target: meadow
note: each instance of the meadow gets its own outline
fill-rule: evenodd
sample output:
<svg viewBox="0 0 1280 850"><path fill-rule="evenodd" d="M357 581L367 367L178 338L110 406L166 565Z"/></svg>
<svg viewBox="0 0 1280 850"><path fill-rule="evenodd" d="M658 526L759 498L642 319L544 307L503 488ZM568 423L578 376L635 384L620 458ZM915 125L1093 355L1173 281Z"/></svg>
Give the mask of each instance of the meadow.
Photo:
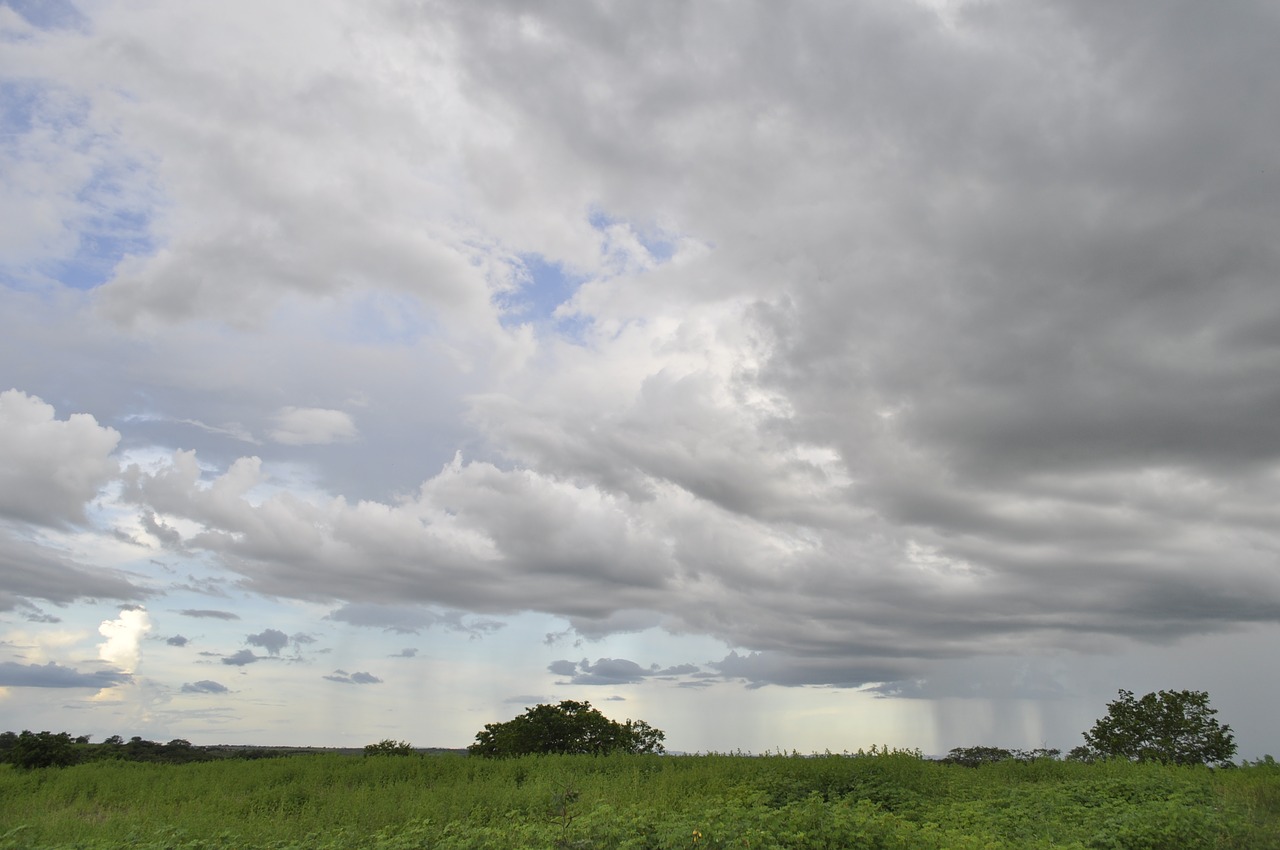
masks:
<svg viewBox="0 0 1280 850"><path fill-rule="evenodd" d="M376 756L309 755L251 761L232 759L178 765L100 761L59 768L20 769L0 765L0 849L137 847L146 850L228 850L232 848L406 850L410 848L928 848L1084 848L1280 850L1280 765L1272 762L1220 769L1111 761L1089 764L1052 760L1010 761L973 768L924 760L914 753L875 751L856 755L536 756L498 760L450 755Z"/></svg>

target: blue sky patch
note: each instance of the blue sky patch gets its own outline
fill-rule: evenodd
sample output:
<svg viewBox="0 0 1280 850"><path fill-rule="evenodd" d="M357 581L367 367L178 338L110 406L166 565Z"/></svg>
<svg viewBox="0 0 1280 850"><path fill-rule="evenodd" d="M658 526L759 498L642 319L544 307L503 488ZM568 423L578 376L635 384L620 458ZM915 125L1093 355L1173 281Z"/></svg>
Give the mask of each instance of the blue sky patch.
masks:
<svg viewBox="0 0 1280 850"><path fill-rule="evenodd" d="M573 272L561 263L550 261L538 253L518 255L524 272L522 284L519 289L505 294L499 298L503 311L503 325L509 327L531 323L536 325L553 327L559 334L573 338L579 338L590 323L589 319L575 316L562 318L554 315L556 309L571 299L581 285L588 280L589 276Z"/></svg>
<svg viewBox="0 0 1280 850"><path fill-rule="evenodd" d="M70 0L1 0L0 5L9 6L32 25L44 29L68 29L81 27L87 24L87 20Z"/></svg>

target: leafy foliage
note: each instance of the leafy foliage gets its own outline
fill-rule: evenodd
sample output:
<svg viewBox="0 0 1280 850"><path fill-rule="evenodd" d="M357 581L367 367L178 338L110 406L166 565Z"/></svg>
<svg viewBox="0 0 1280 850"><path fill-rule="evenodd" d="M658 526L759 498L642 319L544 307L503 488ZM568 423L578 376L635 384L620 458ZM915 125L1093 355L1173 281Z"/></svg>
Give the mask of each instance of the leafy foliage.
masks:
<svg viewBox="0 0 1280 850"><path fill-rule="evenodd" d="M71 765L80 761L79 754L69 733L64 732L55 734L45 731L34 733L24 730L14 741L6 755L7 760L18 767L26 769Z"/></svg>
<svg viewBox="0 0 1280 850"><path fill-rule="evenodd" d="M954 747L940 762L975 767L1007 761L1032 762L1040 759L1057 760L1061 754L1059 749L1037 748L1029 750L1011 749L990 746Z"/></svg>
<svg viewBox="0 0 1280 850"><path fill-rule="evenodd" d="M1237 749L1229 726L1220 725L1214 716L1217 712L1209 707L1209 694L1201 691L1159 691L1135 700L1133 692L1121 689L1119 699L1109 703L1107 716L1099 720L1091 730L1084 733L1085 746L1072 751L1072 757L1084 761L1102 757L1117 757L1135 761L1152 761L1169 764L1188 765L1229 763Z"/></svg>
<svg viewBox="0 0 1280 850"><path fill-rule="evenodd" d="M565 700L556 705L542 704L526 709L524 714L504 723L489 723L477 734L475 742L468 749L469 754L486 757L506 757L533 754L605 754L615 752L639 754L654 754L664 752L665 733L642 721L629 720L622 724L611 720L588 703Z"/></svg>
<svg viewBox="0 0 1280 850"><path fill-rule="evenodd" d="M364 756L395 755L409 756L415 754L415 750L410 743L403 741L398 742L392 739L384 739L377 743L366 745L364 751Z"/></svg>
<svg viewBox="0 0 1280 850"><path fill-rule="evenodd" d="M679 850L728 847L865 848L904 850L1161 850L1280 850L1280 771L1272 760L1225 771L1108 759L1091 765L1044 759L1006 760L974 770L883 750L875 755L785 756L531 756L508 760L430 756L418 758L366 758L329 754L256 761L227 760L183 765L102 761L51 771L0 770L0 850L101 850L124 846L147 850L228 850L265 846L279 850L406 850L461 848L589 848Z"/></svg>

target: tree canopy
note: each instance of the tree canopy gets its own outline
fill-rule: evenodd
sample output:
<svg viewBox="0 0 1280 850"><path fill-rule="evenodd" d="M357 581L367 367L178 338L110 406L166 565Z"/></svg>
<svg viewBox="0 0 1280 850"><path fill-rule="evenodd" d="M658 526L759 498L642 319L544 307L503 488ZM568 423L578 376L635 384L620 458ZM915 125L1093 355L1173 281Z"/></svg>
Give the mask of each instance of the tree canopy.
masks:
<svg viewBox="0 0 1280 850"><path fill-rule="evenodd" d="M507 722L486 724L468 750L473 756L498 757L540 753L588 754L604 754L612 752L649 753L663 753L664 733L643 721L628 720L624 723L612 721L588 703L565 700L556 705L542 704L526 709L525 713Z"/></svg>
<svg viewBox="0 0 1280 850"><path fill-rule="evenodd" d="M1214 716L1217 712L1209 706L1209 694L1201 691L1158 691L1136 699L1131 691L1121 689L1117 700L1109 703L1106 717L1099 719L1091 730L1084 733L1085 746L1073 752L1073 756L1125 758L1134 761L1153 761L1175 764L1218 764L1230 762L1237 749L1229 726L1219 724Z"/></svg>

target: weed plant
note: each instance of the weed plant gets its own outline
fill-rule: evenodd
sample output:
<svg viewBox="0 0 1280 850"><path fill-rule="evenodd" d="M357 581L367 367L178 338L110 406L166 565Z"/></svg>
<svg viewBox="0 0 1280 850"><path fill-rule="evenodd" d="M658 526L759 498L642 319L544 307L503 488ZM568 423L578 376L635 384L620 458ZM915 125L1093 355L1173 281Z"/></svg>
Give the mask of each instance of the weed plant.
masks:
<svg viewBox="0 0 1280 850"><path fill-rule="evenodd" d="M929 762L912 753L875 751L869 755L541 756L496 760L448 756L363 758L334 755L176 765L106 762L25 771L0 767L0 849L133 847L149 850L228 850L232 848L406 850L413 848L869 848L1138 850L1233 848L1280 850L1280 767L1273 762L1218 770L1116 762L1085 764L1055 761L1005 762L973 768Z"/></svg>

